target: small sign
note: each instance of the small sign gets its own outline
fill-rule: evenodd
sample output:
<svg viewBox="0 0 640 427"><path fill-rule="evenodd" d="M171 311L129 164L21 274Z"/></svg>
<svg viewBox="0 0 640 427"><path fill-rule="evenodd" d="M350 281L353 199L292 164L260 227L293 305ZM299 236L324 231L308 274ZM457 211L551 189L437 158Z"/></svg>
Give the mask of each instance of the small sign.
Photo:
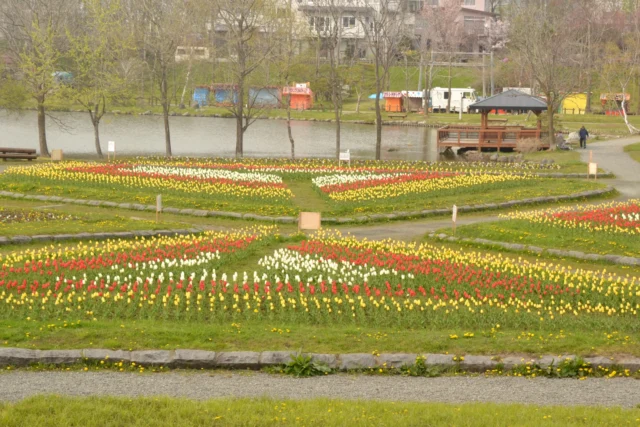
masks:
<svg viewBox="0 0 640 427"><path fill-rule="evenodd" d="M54 161L62 161L63 159L63 151L60 149L55 149L51 151L51 160Z"/></svg>
<svg viewBox="0 0 640 427"><path fill-rule="evenodd" d="M350 151L348 150L345 152L340 152L339 156L339 160L342 161L350 161Z"/></svg>
<svg viewBox="0 0 640 427"><path fill-rule="evenodd" d="M317 212L300 212L299 217L298 230L319 230L321 227L321 213Z"/></svg>
<svg viewBox="0 0 640 427"><path fill-rule="evenodd" d="M597 169L598 171L597 163L590 162L588 165L588 175L593 175L597 180Z"/></svg>
<svg viewBox="0 0 640 427"><path fill-rule="evenodd" d="M115 153L115 141L108 141L108 152L111 153Z"/></svg>
<svg viewBox="0 0 640 427"><path fill-rule="evenodd" d="M156 212L162 212L162 197L161 195L157 195L156 200Z"/></svg>

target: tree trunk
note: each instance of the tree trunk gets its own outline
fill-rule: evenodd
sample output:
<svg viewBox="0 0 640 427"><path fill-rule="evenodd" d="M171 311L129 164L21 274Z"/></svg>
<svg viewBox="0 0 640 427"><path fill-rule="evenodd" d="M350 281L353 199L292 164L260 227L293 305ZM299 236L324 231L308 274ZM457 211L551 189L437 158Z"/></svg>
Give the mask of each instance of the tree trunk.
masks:
<svg viewBox="0 0 640 427"><path fill-rule="evenodd" d="M37 99L38 123L39 144L40 148L40 155L44 157L50 157L47 143L46 132L46 119L44 101L45 103L45 95L40 95Z"/></svg>
<svg viewBox="0 0 640 427"><path fill-rule="evenodd" d="M166 68L164 65L162 68L161 95L162 99L163 114L164 122L165 138L166 156L171 158L172 154L169 121L169 106L168 89L166 72Z"/></svg>
<svg viewBox="0 0 640 427"><path fill-rule="evenodd" d="M243 157L243 124L244 106L243 102L244 94L244 79L242 76L239 80L235 111L236 119L236 145L235 156L237 159ZM233 91L232 94L233 97Z"/></svg>
<svg viewBox="0 0 640 427"><path fill-rule="evenodd" d="M186 92L189 82L191 73L192 65L192 55L190 55L188 66L188 69L186 77L185 82L181 96L181 98L179 106L181 109L186 107L185 106L184 101Z"/></svg>
<svg viewBox="0 0 640 427"><path fill-rule="evenodd" d="M591 23L589 19L587 27L587 63L586 70L587 74L586 78L587 94L585 113L592 113L591 106L592 96L591 92L592 86L592 75L591 71L592 67L591 49Z"/></svg>
<svg viewBox="0 0 640 427"><path fill-rule="evenodd" d="M551 96L553 95L547 92L546 95L547 102L548 122L548 133L549 143L552 144L555 140L554 135L555 137L554 122L554 108Z"/></svg>
<svg viewBox="0 0 640 427"><path fill-rule="evenodd" d="M636 115L640 115L640 76L637 76L638 92L638 97L639 101L637 104L636 111Z"/></svg>
<svg viewBox="0 0 640 427"><path fill-rule="evenodd" d="M356 113L357 114L361 113L360 112L360 106L362 97L362 93L359 93L357 96Z"/></svg>
<svg viewBox="0 0 640 427"><path fill-rule="evenodd" d="M336 125L335 132L336 130L336 161L339 161L340 150L341 146L340 123L340 107L341 109L340 100L341 94L339 93L342 89L339 83L336 69L335 46L331 46L329 51L330 65L330 73L331 95L334 110L334 114Z"/></svg>
<svg viewBox="0 0 640 427"><path fill-rule="evenodd" d="M448 69L448 96L446 112L449 113L451 112L452 86L452 60L450 56L449 60Z"/></svg>
<svg viewBox="0 0 640 427"><path fill-rule="evenodd" d="M287 131L290 144L291 148L291 158L295 160L295 141L292 135L291 122L291 112L290 101L287 106Z"/></svg>
<svg viewBox="0 0 640 427"><path fill-rule="evenodd" d="M381 150L382 128L382 119L380 107L380 92L382 88L382 82L380 77L379 62L379 58L376 54L375 66L376 84L376 96L375 100L376 118L376 135L375 158L377 160L381 160Z"/></svg>
<svg viewBox="0 0 640 427"><path fill-rule="evenodd" d="M341 145L341 131L340 114L340 110L338 101L336 98L334 108L336 124L336 160L340 161L339 160L340 151Z"/></svg>
<svg viewBox="0 0 640 427"><path fill-rule="evenodd" d="M94 130L94 138L97 156L102 159L103 155L100 144L99 129L99 119L95 118L92 118L92 122Z"/></svg>

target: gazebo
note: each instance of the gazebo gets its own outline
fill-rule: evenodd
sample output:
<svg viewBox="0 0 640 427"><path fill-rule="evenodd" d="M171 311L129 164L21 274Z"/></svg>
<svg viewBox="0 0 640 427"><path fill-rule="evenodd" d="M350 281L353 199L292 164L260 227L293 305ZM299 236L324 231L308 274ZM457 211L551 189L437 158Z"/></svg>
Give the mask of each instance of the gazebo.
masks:
<svg viewBox="0 0 640 427"><path fill-rule="evenodd" d="M479 111L481 115L481 126L461 126L451 125L438 129L438 147L456 147L474 149L490 148L499 150L503 148L514 149L518 141L525 139L533 139L540 140L546 137L546 133L541 130L540 114L548 109L544 100L517 90L512 89L488 98L470 105L469 109ZM507 119L489 119L489 114L497 110L526 112L531 111L538 117L537 125L534 129L520 126L507 126ZM543 142L543 148L548 148L548 142ZM490 122L498 124L490 126Z"/></svg>

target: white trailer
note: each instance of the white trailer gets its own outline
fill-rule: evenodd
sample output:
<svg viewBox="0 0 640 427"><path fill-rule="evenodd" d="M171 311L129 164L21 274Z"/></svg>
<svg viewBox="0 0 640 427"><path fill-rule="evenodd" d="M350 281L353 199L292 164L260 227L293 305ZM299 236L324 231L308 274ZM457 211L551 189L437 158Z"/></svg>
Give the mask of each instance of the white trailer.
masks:
<svg viewBox="0 0 640 427"><path fill-rule="evenodd" d="M473 104L477 101L476 91L472 88L452 88L451 91L452 96L451 97L450 112L460 112L461 107L462 105L462 112L467 113L469 112L469 106ZM432 111L437 112L445 112L447 107L450 94L448 88L434 87L430 92L430 100Z"/></svg>

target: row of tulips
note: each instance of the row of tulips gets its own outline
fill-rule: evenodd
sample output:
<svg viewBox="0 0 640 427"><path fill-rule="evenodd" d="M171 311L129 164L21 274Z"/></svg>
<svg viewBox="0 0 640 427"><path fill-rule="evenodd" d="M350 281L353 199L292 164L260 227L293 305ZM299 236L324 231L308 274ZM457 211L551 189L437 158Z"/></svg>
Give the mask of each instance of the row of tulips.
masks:
<svg viewBox="0 0 640 427"><path fill-rule="evenodd" d="M640 235L640 200L630 200L626 202L610 202L593 206L571 207L565 207L524 212L514 212L502 216L508 218L525 220L535 224L566 229L576 229L597 232L636 235Z"/></svg>
<svg viewBox="0 0 640 427"><path fill-rule="evenodd" d="M409 173L423 171L458 172L464 173L469 172L551 170L561 168L555 164L523 163L469 162L435 162L413 161L390 161L352 160L350 165L344 162L340 164L333 159L307 158L293 160L289 159L273 159L250 158L236 159L216 158L212 159L192 158L178 158L168 159L163 158L145 158L144 161L154 165L169 166L173 165L183 167L197 167L246 171L258 171L291 176L299 175L308 177L320 174L333 173L373 173L377 174L388 173Z"/></svg>
<svg viewBox="0 0 640 427"><path fill-rule="evenodd" d="M529 180L534 176L527 174L513 174L505 173L499 174L469 173L465 174L434 172L417 173L386 175L358 175L354 177L347 175L335 175L314 179L313 183L332 200L344 202L377 201L397 197L418 195L440 190L450 190L490 184L489 185Z"/></svg>
<svg viewBox="0 0 640 427"><path fill-rule="evenodd" d="M92 185L105 185L112 188L123 187L131 189L151 189L157 191L169 190L183 193L267 200L289 200L293 194L282 182L281 178L273 175L258 173L246 174L224 170L213 170L209 171L197 168L163 167L155 167L142 164L97 164L77 162L38 165L28 168L13 167L7 170L4 174L18 178L22 176L31 177L62 183L71 182Z"/></svg>
<svg viewBox="0 0 640 427"><path fill-rule="evenodd" d="M59 317L187 319L258 318L317 322L350 321L372 324L419 325L437 325L464 321L473 324L510 320L513 325L529 325L533 320L558 322L567 319L636 323L640 306L640 279L633 277L620 277L472 252L462 253L432 246L389 241L376 242L362 241L328 232L319 233L311 239L262 257L253 270L231 273L229 263L259 242L270 238L276 230L268 227L255 227L232 233L208 233L196 236L81 245L56 252L50 248L13 254L1 260L0 285L0 316L50 319Z"/></svg>

